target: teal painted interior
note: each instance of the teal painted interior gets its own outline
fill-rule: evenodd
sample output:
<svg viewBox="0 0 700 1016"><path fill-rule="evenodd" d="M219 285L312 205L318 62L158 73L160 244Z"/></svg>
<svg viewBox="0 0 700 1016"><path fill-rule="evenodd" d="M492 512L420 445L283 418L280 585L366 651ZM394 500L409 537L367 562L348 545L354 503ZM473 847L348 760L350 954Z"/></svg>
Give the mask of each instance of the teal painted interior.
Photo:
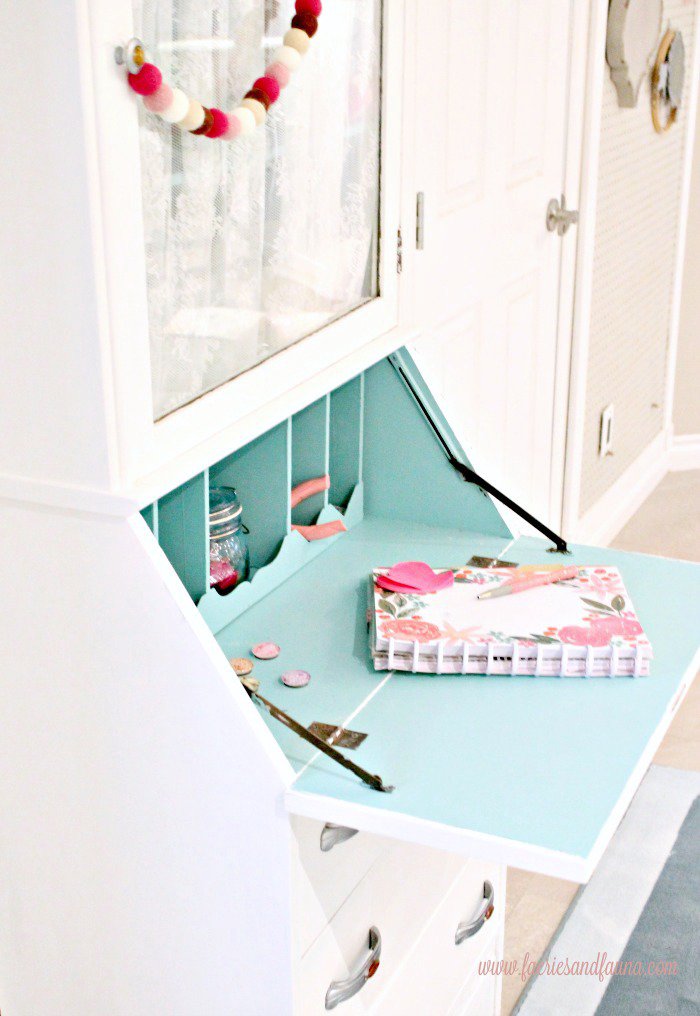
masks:
<svg viewBox="0 0 700 1016"><path fill-rule="evenodd" d="M249 531L248 541L250 550L251 568L256 569L268 564L277 554L289 528L290 454L290 422L284 421L209 469L210 486L234 486L243 507L242 519Z"/></svg>
<svg viewBox="0 0 700 1016"><path fill-rule="evenodd" d="M332 392L330 398L330 436L329 469L331 484L329 494L330 503L342 507L346 505L355 486L362 478L362 461L364 394L364 376L360 375Z"/></svg>
<svg viewBox="0 0 700 1016"><path fill-rule="evenodd" d="M308 541L296 531L292 531L284 540L278 554L268 566L259 569L252 577L251 581L242 582L228 596L220 596L213 588L198 602L198 609L211 629L216 634L277 588L290 577L320 555L331 549L336 542L344 538L344 534L338 534L320 541ZM363 515L363 493L362 484L357 484L343 513L333 506L328 504L322 511L317 519L321 523L342 519L349 531L361 522Z"/></svg>
<svg viewBox="0 0 700 1016"><path fill-rule="evenodd" d="M575 547L574 562L618 565L656 655L651 678L526 678L395 674L348 724L370 736L351 757L397 789L390 795L379 794L322 756L299 777L295 789L557 850L581 859L587 857L694 656L697 646L697 626L688 622L691 606L700 602L700 565L597 548ZM504 538L383 518L367 518L357 527L217 636L226 656L248 656L253 643L274 640L283 648L278 660L254 664L262 693L305 725L317 720L341 725L376 689L387 673L374 671L369 660L366 616L369 571L375 566L417 557L435 567L465 563L473 553L496 556L506 544ZM315 752L266 713L262 713L289 760L299 770ZM507 556L520 563L572 561L546 552L547 542L521 538ZM286 689L278 677L287 668L306 668L313 678L305 689Z"/></svg>
<svg viewBox="0 0 700 1016"><path fill-rule="evenodd" d="M299 548L295 540L284 554L280 554L289 537L291 522L307 525L340 517L331 506L347 513L346 525L354 525L362 518L364 504L372 514L404 519L422 518L435 524L454 524L457 519L473 531L507 535L507 530L492 502L455 473L392 362L408 373L455 453L466 458L407 350L401 350L307 407L223 459L144 510L145 517L195 602L216 632L258 598L329 547L332 541L319 542L311 549ZM208 509L204 492L210 486L235 486L243 507L243 519L250 532L251 576L272 565L273 573L257 584L255 597L248 588L238 588L224 598L208 587ZM291 486L330 472L331 490L308 499L291 512L290 503Z"/></svg>
<svg viewBox="0 0 700 1016"><path fill-rule="evenodd" d="M142 516L157 539L158 539L158 503L154 501L154 503L145 507L141 512Z"/></svg>
<svg viewBox="0 0 700 1016"><path fill-rule="evenodd" d="M419 520L432 525L459 526L471 531L506 536L509 532L492 501L471 484L467 484L451 466L438 441L412 396L389 361L383 360L366 373L365 384L364 464L365 510L367 514L409 521ZM404 364L411 370L414 380L455 454L467 461L467 456L457 441L408 354L402 351L397 363Z"/></svg>
<svg viewBox="0 0 700 1016"><path fill-rule="evenodd" d="M196 601L205 593L209 586L208 488L208 475L205 471L158 500L158 540L191 597Z"/></svg>
<svg viewBox="0 0 700 1016"><path fill-rule="evenodd" d="M369 660L366 613L371 568L407 559L427 560L433 567L464 564L473 554L499 555L511 537L492 501L457 475L396 367L407 373L454 455L468 459L408 353L403 349L210 468L211 482L235 485L241 496L257 572L225 598L208 591L207 474L200 474L143 513L227 656L249 656L253 643L271 639L283 648L278 660L254 664L264 694L305 724L318 720L340 725L356 712L350 725L370 735L353 757L397 788L392 795L378 794L325 758L316 759L298 778L296 789L541 846L583 859L588 855L692 659L698 641L685 618L700 598L700 566L595 548L574 548L574 561L618 565L655 650L651 679L515 678L394 674L377 690L387 674L374 671ZM330 497L319 497L294 516L301 523L344 517L348 533L311 544L290 529L289 487L331 469ZM312 757L313 749L265 714L278 743L298 771ZM556 560L542 540L520 539L507 556L521 563ZM313 679L306 689L292 691L280 684L279 673L290 668L309 669Z"/></svg>
<svg viewBox="0 0 700 1016"><path fill-rule="evenodd" d="M330 401L328 395L324 397L292 417L292 486L326 474L329 468L329 417ZM327 502L327 492L311 496L292 510L292 523L307 525L316 522L319 513Z"/></svg>

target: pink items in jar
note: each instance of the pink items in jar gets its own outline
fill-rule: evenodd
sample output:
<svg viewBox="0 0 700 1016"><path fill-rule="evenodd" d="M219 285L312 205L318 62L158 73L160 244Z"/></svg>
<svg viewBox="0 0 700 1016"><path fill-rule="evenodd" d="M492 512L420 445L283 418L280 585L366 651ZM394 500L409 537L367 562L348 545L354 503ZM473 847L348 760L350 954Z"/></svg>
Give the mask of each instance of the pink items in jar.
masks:
<svg viewBox="0 0 700 1016"><path fill-rule="evenodd" d="M209 493L210 573L210 585L223 595L229 593L242 581L247 578L249 570L249 553L246 529L242 522L242 508L234 488L230 487L213 487Z"/></svg>

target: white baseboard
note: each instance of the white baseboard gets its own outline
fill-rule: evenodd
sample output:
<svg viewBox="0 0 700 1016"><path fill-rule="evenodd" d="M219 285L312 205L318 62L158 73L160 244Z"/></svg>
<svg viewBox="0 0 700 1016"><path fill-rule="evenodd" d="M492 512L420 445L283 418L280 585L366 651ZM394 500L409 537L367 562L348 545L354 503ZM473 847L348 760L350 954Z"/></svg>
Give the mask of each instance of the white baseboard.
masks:
<svg viewBox="0 0 700 1016"><path fill-rule="evenodd" d="M669 469L669 459L665 435L662 431L594 505L576 523L573 533L567 535L571 542L606 546L624 526L658 484Z"/></svg>
<svg viewBox="0 0 700 1016"><path fill-rule="evenodd" d="M700 434L673 435L668 453L668 469L672 471L700 470Z"/></svg>

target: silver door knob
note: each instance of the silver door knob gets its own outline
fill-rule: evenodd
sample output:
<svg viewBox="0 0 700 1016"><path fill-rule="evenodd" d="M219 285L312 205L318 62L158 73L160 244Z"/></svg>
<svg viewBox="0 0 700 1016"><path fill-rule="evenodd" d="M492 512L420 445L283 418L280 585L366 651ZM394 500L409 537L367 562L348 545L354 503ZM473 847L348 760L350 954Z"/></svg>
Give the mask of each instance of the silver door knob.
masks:
<svg viewBox="0 0 700 1016"><path fill-rule="evenodd" d="M551 199L548 204L546 214L546 222L547 230L551 232L556 231L559 236L563 236L568 230L572 224L578 223L579 219L579 214L577 210L571 210L566 208L565 196L561 195L561 203L555 198Z"/></svg>

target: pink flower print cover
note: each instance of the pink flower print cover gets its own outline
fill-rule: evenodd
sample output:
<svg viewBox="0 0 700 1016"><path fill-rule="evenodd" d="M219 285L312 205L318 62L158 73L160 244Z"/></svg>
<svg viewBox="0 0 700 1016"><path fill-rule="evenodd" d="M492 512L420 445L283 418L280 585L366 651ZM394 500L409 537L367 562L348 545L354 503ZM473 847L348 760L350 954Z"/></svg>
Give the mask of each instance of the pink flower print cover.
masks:
<svg viewBox="0 0 700 1016"><path fill-rule="evenodd" d="M429 673L495 673L515 675L614 676L648 676L653 652L617 568L605 566L581 567L577 579L541 587L512 596L481 601L476 598L479 592L513 578L514 569L451 568L454 584L435 593L410 594L383 590L375 580L390 569L375 569L372 578L370 619L372 658L376 669L398 669ZM525 566L528 572L548 570L547 566Z"/></svg>

